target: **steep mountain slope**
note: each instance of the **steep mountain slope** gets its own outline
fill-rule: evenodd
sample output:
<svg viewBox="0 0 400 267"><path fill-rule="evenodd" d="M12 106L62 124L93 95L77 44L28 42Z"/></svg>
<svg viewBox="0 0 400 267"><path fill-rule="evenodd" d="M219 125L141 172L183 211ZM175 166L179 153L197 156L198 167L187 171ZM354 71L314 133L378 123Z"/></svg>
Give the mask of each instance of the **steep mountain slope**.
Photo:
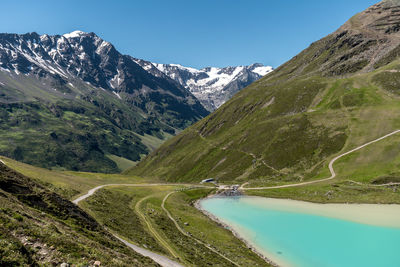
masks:
<svg viewBox="0 0 400 267"><path fill-rule="evenodd" d="M326 176L328 160L341 151L345 151L384 135L400 127L399 117L400 113L400 75L400 31L400 1L383 1L354 16L335 32L313 44L291 60L253 84L241 91L214 113L197 123L163 145L129 172L135 174L154 177L162 177L169 180L198 181L207 177L214 177L223 181L241 182L250 181L254 183L271 184L302 181ZM389 141L377 144L376 150L385 154L369 152L369 157L357 154L359 158L353 160L350 169L354 171L357 164L369 170L369 178L374 179L371 175L384 177L400 169L393 163L400 155L400 151ZM389 155L383 152L390 151Z"/></svg>
<svg viewBox="0 0 400 267"><path fill-rule="evenodd" d="M0 136L0 153L18 160L45 167L57 167L75 170L113 172L118 171L117 165L112 159L124 158L133 161L139 160L142 154L146 154L159 144L167 136L172 135L208 114L197 99L184 88L166 76L160 77L151 74L135 63L132 57L120 54L112 45L94 34L76 31L62 36L39 35L35 33L23 34L0 34Z"/></svg>
<svg viewBox="0 0 400 267"><path fill-rule="evenodd" d="M92 265L96 261L100 261L102 265L113 266L159 266L153 261L134 252L112 236L89 215L72 203L47 189L36 182L12 170L0 162L0 244L0 266L59 266L64 262L77 266Z"/></svg>
<svg viewBox="0 0 400 267"><path fill-rule="evenodd" d="M175 64L159 64L137 59L136 62L144 68L153 74L157 73L157 69L186 88L195 96L196 96L207 110L213 111L219 107L239 91L250 84L259 79L273 70L271 66L264 66L258 63L247 66L228 67L224 68L207 67L200 70Z"/></svg>

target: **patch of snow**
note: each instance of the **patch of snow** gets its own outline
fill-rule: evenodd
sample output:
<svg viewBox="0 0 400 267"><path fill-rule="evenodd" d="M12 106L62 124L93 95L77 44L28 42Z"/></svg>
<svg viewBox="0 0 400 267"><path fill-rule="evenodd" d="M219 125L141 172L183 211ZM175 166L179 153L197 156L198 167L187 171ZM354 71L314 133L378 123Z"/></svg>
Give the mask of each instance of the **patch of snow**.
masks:
<svg viewBox="0 0 400 267"><path fill-rule="evenodd" d="M12 66L14 67L14 71L18 76L20 73L17 68L17 64L12 64Z"/></svg>
<svg viewBox="0 0 400 267"><path fill-rule="evenodd" d="M164 64L161 64L153 63L154 66L162 72L165 72Z"/></svg>
<svg viewBox="0 0 400 267"><path fill-rule="evenodd" d="M106 41L102 41L102 42L98 49L101 50L102 48L111 46L111 44L110 43Z"/></svg>
<svg viewBox="0 0 400 267"><path fill-rule="evenodd" d="M74 31L70 33L69 33L62 35L66 38L76 38L86 34L88 34L82 31L76 30L78 31Z"/></svg>
<svg viewBox="0 0 400 267"><path fill-rule="evenodd" d="M264 76L269 73L273 71L273 68L269 66L259 66L261 67L257 67L251 71L255 73L256 73L262 76Z"/></svg>
<svg viewBox="0 0 400 267"><path fill-rule="evenodd" d="M63 36L57 40L57 48L60 48L62 44L64 44L66 42L66 38Z"/></svg>
<svg viewBox="0 0 400 267"><path fill-rule="evenodd" d="M120 85L122 81L121 77L120 79L120 74L121 74L119 69L117 69L117 73L109 82L110 87L114 89L119 86L120 86Z"/></svg>
<svg viewBox="0 0 400 267"><path fill-rule="evenodd" d="M188 71L192 73L196 73L200 72L200 70L193 68L189 67L185 67L179 64L166 64L152 63L156 68L160 70L160 71L165 73L166 70L168 66L177 67L175 68L182 69Z"/></svg>
<svg viewBox="0 0 400 267"><path fill-rule="evenodd" d="M149 65L144 66L143 68L148 71L149 70L153 67L149 64Z"/></svg>
<svg viewBox="0 0 400 267"><path fill-rule="evenodd" d="M10 73L10 70L5 68L0 67L0 71L5 71Z"/></svg>
<svg viewBox="0 0 400 267"><path fill-rule="evenodd" d="M120 95L118 95L120 94L114 91L112 92L120 99L122 99Z"/></svg>
<svg viewBox="0 0 400 267"><path fill-rule="evenodd" d="M111 83L111 80L108 80L107 83L110 88L115 89L114 85Z"/></svg>
<svg viewBox="0 0 400 267"><path fill-rule="evenodd" d="M78 55L78 57L82 60L86 59L85 58L86 53L84 52Z"/></svg>
<svg viewBox="0 0 400 267"><path fill-rule="evenodd" d="M40 37L40 41L43 42L43 41L48 39L49 37L49 35L47 34L42 35Z"/></svg>
<svg viewBox="0 0 400 267"><path fill-rule="evenodd" d="M149 63L145 65L144 64L143 69L145 69L147 71L153 68L155 66L151 63Z"/></svg>
<svg viewBox="0 0 400 267"><path fill-rule="evenodd" d="M36 65L37 65L53 74L57 73L58 74L67 78L68 76L63 72L61 68L57 69L51 66L49 61L46 61L34 51L32 51L33 57L29 54L21 49L22 48L17 48L22 55L29 61Z"/></svg>
<svg viewBox="0 0 400 267"><path fill-rule="evenodd" d="M169 64L170 66L174 66L178 68L184 69L191 72L200 72L200 70L190 67L185 67L179 64Z"/></svg>

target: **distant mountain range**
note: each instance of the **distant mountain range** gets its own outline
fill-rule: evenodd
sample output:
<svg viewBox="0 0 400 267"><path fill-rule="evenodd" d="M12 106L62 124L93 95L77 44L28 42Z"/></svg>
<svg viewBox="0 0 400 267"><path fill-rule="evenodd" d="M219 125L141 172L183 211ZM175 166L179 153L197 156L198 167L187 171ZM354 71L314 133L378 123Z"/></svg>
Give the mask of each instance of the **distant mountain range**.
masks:
<svg viewBox="0 0 400 267"><path fill-rule="evenodd" d="M63 35L40 35L36 33L20 34L0 34L0 137L0 154L42 167L89 171L115 172L120 171L150 152L170 136L192 124L209 113L186 85L177 81L171 73L160 70L160 65L150 69L133 57L119 53L112 44L102 39L93 33L76 31ZM224 72L229 73L231 85L236 79L236 89L261 76L244 71L249 78L238 78L240 67L221 70L220 77ZM218 97L213 98L208 109L212 109L228 98L234 92L222 88L228 82L222 82ZM207 77L207 71L202 69L202 76ZM255 65L251 69L256 70L261 68ZM209 72L215 72L212 67ZM224 97L222 91L227 91ZM216 82L211 79L210 84Z"/></svg>
<svg viewBox="0 0 400 267"><path fill-rule="evenodd" d="M269 66L265 66L259 63L256 63L249 66L241 66L220 68L212 67L207 67L199 70L194 68L186 67L176 64L164 64L152 63L144 60L136 59L136 62L145 69L151 72L155 72L157 69L189 90L202 104L207 110L211 112L218 108L239 91L245 87L261 78L265 75L271 72L273 68Z"/></svg>

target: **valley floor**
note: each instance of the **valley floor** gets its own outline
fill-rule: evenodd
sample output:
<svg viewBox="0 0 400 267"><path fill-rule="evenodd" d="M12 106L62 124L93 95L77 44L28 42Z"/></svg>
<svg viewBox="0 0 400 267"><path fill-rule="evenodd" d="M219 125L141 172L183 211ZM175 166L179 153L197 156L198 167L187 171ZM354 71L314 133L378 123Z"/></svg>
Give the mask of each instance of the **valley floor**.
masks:
<svg viewBox="0 0 400 267"><path fill-rule="evenodd" d="M194 202L218 191L217 187L194 184L167 183L136 177L121 175L113 175L45 170L17 162L7 158L1 160L10 167L46 185L56 192L70 199L92 215L112 233L129 246L141 254L145 253L157 262L164 266L265 266L267 262L251 250L228 230L212 220L195 207ZM325 178L291 184L283 184L275 186L256 186L246 183L241 185L239 189L249 195L254 195L272 198L286 198L324 203L400 203L399 183L391 181L373 184L358 179L350 180L337 177L334 167L335 162L353 153L360 153L369 146L395 135L400 132L397 130L334 157L328 164L330 175ZM340 160L338 171L342 171ZM229 187L222 185L218 189Z"/></svg>

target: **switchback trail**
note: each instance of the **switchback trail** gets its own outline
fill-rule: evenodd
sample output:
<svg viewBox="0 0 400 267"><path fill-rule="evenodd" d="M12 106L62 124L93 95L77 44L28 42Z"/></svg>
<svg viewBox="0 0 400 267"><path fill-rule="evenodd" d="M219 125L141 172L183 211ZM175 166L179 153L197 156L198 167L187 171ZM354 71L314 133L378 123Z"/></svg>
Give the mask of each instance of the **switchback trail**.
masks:
<svg viewBox="0 0 400 267"><path fill-rule="evenodd" d="M342 154L337 156L330 161L329 164L329 170L331 174L331 176L327 178L311 181L293 184L265 187L261 187L247 188L243 186L248 183L243 184L240 188L242 190L254 190L273 189L284 188L301 186L327 181L335 178L336 174L333 168L333 165L335 161L345 156L363 148L367 146L382 140L400 132L400 130L396 130L396 131L390 133L386 135L369 142L362 145Z"/></svg>

